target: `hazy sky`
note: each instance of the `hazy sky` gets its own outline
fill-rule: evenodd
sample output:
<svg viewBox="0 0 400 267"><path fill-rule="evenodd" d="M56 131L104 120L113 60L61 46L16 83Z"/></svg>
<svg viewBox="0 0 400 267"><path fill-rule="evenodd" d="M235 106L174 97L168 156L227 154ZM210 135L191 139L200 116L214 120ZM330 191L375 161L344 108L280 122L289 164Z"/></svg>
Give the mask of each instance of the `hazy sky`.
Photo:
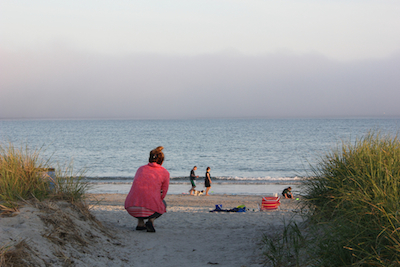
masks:
<svg viewBox="0 0 400 267"><path fill-rule="evenodd" d="M282 1L220 0L142 1L138 0L110 1L29 1L25 0L13 1L0 0L0 118L162 118L258 117L326 117L361 116L400 116L400 0L324 0Z"/></svg>

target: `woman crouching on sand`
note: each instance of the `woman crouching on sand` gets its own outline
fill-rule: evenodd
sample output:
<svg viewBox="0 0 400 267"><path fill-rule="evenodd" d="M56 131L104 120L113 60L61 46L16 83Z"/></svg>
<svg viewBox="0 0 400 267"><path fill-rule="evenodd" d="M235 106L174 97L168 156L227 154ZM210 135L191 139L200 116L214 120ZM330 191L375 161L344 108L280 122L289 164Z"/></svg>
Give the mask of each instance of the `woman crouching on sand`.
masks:
<svg viewBox="0 0 400 267"><path fill-rule="evenodd" d="M168 190L170 177L169 173L165 168L161 166L164 160L163 147L159 146L151 151L148 164L140 167L137 171L135 175L131 189L125 201L125 208L130 215L138 219L136 230L147 230L147 232L155 232L154 225L154 220L166 212L166 204L164 200ZM146 223L143 221L147 219Z"/></svg>

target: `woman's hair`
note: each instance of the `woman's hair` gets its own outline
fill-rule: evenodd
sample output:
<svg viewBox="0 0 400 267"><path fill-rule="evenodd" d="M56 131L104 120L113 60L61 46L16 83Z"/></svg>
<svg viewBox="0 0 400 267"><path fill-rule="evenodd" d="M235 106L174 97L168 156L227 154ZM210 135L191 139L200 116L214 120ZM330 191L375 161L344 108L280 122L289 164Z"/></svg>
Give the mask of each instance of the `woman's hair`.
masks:
<svg viewBox="0 0 400 267"><path fill-rule="evenodd" d="M210 166L209 168L208 166L206 170L210 170Z"/></svg>
<svg viewBox="0 0 400 267"><path fill-rule="evenodd" d="M162 164L164 160L164 155L162 151L163 150L163 146L160 146L150 151L149 162L154 162L160 165L162 165Z"/></svg>

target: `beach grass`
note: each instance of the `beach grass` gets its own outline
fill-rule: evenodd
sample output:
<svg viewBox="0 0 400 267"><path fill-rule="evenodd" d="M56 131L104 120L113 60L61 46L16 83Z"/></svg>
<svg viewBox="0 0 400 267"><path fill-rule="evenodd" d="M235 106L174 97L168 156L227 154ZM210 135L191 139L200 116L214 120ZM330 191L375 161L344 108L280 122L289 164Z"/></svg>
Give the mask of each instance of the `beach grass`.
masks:
<svg viewBox="0 0 400 267"><path fill-rule="evenodd" d="M50 159L44 160L41 156L41 149L31 149L27 146L16 147L10 141L6 144L0 144L0 210L4 212L14 212L22 202L27 200L34 199L41 201L45 199L60 199L72 202L83 199L88 188L88 184L83 181L83 172L76 174L74 173L72 163L63 168L59 167L54 169L49 166ZM49 175L49 170L54 171L54 176Z"/></svg>
<svg viewBox="0 0 400 267"><path fill-rule="evenodd" d="M7 252L10 247L10 245L5 244L0 246L0 266L4 266L5 264L5 256Z"/></svg>
<svg viewBox="0 0 400 267"><path fill-rule="evenodd" d="M86 193L90 187L88 183L84 181L85 170L81 170L77 172L74 171L73 165L72 161L64 166L56 165L58 166L55 171L54 184L51 184L52 192L50 196L53 199L65 200L71 203L80 202L86 198Z"/></svg>
<svg viewBox="0 0 400 267"><path fill-rule="evenodd" d="M307 195L307 199L314 209L311 219L318 224L323 224L329 234L324 237L323 244L318 252L329 262L338 262L337 266L343 266L343 264L354 265L396 266L400 265L400 216L399 212L400 204L400 142L397 136L383 135L379 133L369 133L363 138L356 140L354 144L343 142L341 147L334 150L321 158L321 162L313 168L314 178L310 180ZM329 248L325 246L335 244Z"/></svg>
<svg viewBox="0 0 400 267"><path fill-rule="evenodd" d="M278 232L274 231L272 234L264 234L263 238L263 242L265 247L264 255L267 259L268 265L271 265L275 267L288 266L302 266L304 261L305 246L304 246L307 240L300 229L297 223L292 220L287 221L289 222L284 222L284 226L282 231Z"/></svg>
<svg viewBox="0 0 400 267"><path fill-rule="evenodd" d="M292 252L301 247L301 261L293 261L299 253L286 255L286 263L292 261L292 265L281 265L281 253L274 250L265 238L267 252L266 257L276 266L400 266L400 142L397 136L383 135L379 133L370 132L362 138L357 139L354 143L346 142L322 156L317 164L312 166L312 175L307 184L307 190L304 204L308 206L310 211L306 216L306 223L298 228L289 223L284 228L283 233L279 233L281 249ZM299 242L287 241L296 238Z"/></svg>
<svg viewBox="0 0 400 267"><path fill-rule="evenodd" d="M49 182L45 179L43 179L43 171L40 171L46 167L46 162L42 161L40 157L40 149L30 150L27 146L19 148L16 148L11 142L6 145L0 145L0 197L1 205L5 208L14 208L18 205L16 203L22 200L31 198L44 199L48 194Z"/></svg>

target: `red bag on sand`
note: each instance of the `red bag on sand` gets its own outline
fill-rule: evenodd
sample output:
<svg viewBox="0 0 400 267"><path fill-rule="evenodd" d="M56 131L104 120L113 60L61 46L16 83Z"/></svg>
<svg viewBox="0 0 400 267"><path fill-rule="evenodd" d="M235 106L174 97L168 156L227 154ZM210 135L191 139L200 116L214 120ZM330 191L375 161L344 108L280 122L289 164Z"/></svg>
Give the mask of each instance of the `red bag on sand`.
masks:
<svg viewBox="0 0 400 267"><path fill-rule="evenodd" d="M280 197L263 197L261 206L261 210L273 210L278 209L278 208L280 204Z"/></svg>

